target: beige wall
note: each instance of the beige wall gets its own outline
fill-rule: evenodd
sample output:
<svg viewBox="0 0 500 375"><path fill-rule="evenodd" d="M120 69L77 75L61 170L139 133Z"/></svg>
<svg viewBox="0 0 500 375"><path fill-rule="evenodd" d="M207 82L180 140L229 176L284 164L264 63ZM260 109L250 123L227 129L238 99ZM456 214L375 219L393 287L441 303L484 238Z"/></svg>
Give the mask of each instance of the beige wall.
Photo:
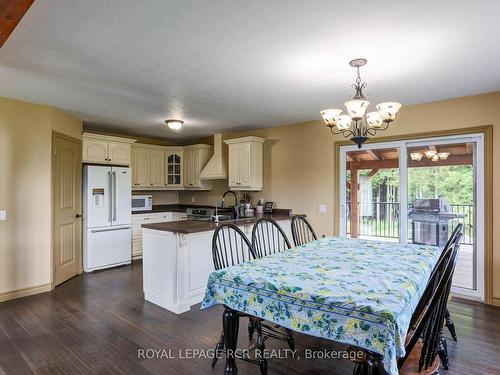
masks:
<svg viewBox="0 0 500 375"><path fill-rule="evenodd" d="M267 129L229 134L225 138L233 138L249 135L253 135L267 138L264 148L264 186L262 192L254 193L253 197L276 201L278 207L292 208L294 212L307 214L319 234L332 235L334 230L333 206L334 202L334 174L339 171L334 171L334 143L343 138L331 135L321 120L318 112L318 120ZM400 135L420 133L439 130L448 130L494 124L494 149L493 154L495 171L500 165L500 92L483 95L403 107L398 119L384 135ZM198 204L215 204L219 202L221 195L227 188L227 182L217 181L212 192L179 192L179 203L190 203L193 196ZM494 232L494 295L500 305L500 230ZM500 173L494 173L494 224L500 220ZM328 213L318 213L318 204L326 204Z"/></svg>
<svg viewBox="0 0 500 375"><path fill-rule="evenodd" d="M0 301L18 295L20 290L28 288L38 288L45 291L50 285L51 277L51 148L53 130L81 139L82 122L54 108L7 99L0 97L0 210L7 210L7 221L0 221Z"/></svg>

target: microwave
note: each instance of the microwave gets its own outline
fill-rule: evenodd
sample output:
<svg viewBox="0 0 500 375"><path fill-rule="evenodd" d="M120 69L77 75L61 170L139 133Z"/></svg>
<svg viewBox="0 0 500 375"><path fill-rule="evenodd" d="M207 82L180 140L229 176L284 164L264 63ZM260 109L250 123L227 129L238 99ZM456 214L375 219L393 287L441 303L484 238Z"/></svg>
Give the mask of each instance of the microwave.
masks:
<svg viewBox="0 0 500 375"><path fill-rule="evenodd" d="M137 211L147 211L152 210L152 196L150 195L132 195L131 200L131 208L132 212Z"/></svg>

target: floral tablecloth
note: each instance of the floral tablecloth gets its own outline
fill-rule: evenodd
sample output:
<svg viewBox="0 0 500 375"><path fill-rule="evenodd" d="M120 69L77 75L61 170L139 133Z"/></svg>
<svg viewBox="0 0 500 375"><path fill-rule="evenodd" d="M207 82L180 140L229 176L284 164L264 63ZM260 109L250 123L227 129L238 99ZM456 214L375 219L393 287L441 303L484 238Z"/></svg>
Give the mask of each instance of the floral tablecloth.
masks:
<svg viewBox="0 0 500 375"><path fill-rule="evenodd" d="M205 298L202 304L202 309L218 304L224 304L233 309L259 317L299 332L357 346L384 355L384 367L389 374L398 374L397 358L404 355L404 344L411 317L439 256L440 250L436 247L333 237L325 238L276 254L214 272L209 277Z"/></svg>

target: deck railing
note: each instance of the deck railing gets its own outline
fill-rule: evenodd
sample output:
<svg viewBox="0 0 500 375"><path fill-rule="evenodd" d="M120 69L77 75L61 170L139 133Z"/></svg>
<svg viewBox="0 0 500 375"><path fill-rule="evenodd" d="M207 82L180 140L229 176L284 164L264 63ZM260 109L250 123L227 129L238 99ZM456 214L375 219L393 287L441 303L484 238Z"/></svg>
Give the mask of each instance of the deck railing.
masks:
<svg viewBox="0 0 500 375"><path fill-rule="evenodd" d="M399 223L400 217L399 202L360 202L358 209L360 219L359 230L359 235L390 238L399 238ZM464 227L464 234L462 238L462 243L472 245L474 242L474 208L472 204L450 204L453 213L464 214L464 218L457 218L449 221L450 228L449 229L450 233L458 223L462 223ZM346 216L347 218L347 233L350 234L350 202L347 202L348 211ZM411 239L411 224L408 227L408 238ZM411 208L411 204L409 204L409 211Z"/></svg>

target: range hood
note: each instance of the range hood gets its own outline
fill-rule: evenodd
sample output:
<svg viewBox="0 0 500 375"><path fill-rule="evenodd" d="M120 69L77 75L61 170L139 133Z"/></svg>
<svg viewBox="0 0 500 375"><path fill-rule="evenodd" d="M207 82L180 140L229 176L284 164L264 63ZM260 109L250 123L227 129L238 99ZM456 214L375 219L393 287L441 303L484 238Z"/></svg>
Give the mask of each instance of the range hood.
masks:
<svg viewBox="0 0 500 375"><path fill-rule="evenodd" d="M214 153L212 157L203 169L200 174L200 179L208 180L221 179L227 179L227 168L222 153L222 134L219 133L214 135Z"/></svg>

